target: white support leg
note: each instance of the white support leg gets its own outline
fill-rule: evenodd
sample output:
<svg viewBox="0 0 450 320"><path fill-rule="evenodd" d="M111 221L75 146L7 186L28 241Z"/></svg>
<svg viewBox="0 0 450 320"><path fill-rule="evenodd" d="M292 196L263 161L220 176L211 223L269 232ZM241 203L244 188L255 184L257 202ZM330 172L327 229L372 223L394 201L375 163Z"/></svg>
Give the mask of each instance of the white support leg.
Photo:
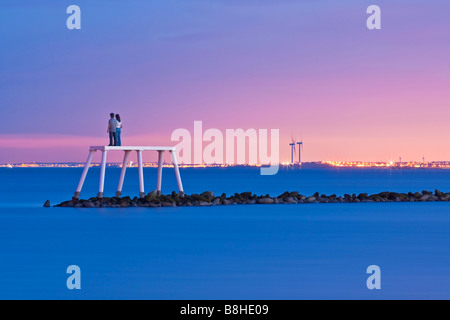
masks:
<svg viewBox="0 0 450 320"><path fill-rule="evenodd" d="M174 167L176 177L180 196L183 196L184 194L181 178L177 161L176 152L177 151L170 151L170 152L172 156L172 160Z"/></svg>
<svg viewBox="0 0 450 320"><path fill-rule="evenodd" d="M140 195L141 198L144 198L145 194L144 187L143 166L142 153L141 149L137 151L138 155L138 163L139 177Z"/></svg>
<svg viewBox="0 0 450 320"><path fill-rule="evenodd" d="M83 172L81 177L77 188L74 196L74 200L79 198L84 182L91 163L95 151L90 151L86 162L84 168Z"/></svg>
<svg viewBox="0 0 450 320"><path fill-rule="evenodd" d="M157 180L157 194L161 194L162 182L162 175L163 157L163 151L158 151L158 161Z"/></svg>
<svg viewBox="0 0 450 320"><path fill-rule="evenodd" d="M116 194L116 197L120 198L122 190L124 179L128 163L129 156L131 151L127 150L126 150L124 154L124 157L121 171L120 178Z"/></svg>
<svg viewBox="0 0 450 320"><path fill-rule="evenodd" d="M98 198L102 199L104 194L104 185L105 175L106 165L107 155L107 151L102 151L102 157L101 168L99 185L99 189Z"/></svg>

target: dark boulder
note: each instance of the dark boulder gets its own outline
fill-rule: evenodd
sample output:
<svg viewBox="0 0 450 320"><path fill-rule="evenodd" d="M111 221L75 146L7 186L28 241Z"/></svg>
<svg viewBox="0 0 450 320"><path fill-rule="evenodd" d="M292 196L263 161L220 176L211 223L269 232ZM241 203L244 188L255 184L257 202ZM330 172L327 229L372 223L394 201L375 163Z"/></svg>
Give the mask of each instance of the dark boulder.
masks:
<svg viewBox="0 0 450 320"><path fill-rule="evenodd" d="M211 191L206 191L202 193L201 192L200 196L206 198L208 202L212 202L211 201L214 197L214 193Z"/></svg>

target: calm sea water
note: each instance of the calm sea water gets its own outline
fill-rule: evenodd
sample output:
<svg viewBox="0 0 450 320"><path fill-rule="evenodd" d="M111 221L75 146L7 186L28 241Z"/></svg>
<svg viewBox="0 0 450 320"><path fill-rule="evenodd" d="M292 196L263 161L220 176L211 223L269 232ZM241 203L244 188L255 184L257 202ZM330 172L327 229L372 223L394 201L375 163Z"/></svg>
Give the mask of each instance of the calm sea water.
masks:
<svg viewBox="0 0 450 320"><path fill-rule="evenodd" d="M306 298L349 299L446 299L450 298L450 203L315 204L309 205L264 205L174 208L80 209L64 208L41 208L47 198L54 204L71 198L83 169L0 169L0 299L7 299L302 299ZM250 191L255 193L276 195L288 190L295 190L308 195L317 192L329 194L392 191L402 192L441 189L450 192L450 170L324 169L282 170L275 176L260 176L257 168L229 168L225 169L181 169L185 192L195 194L209 189L217 194ZM369 291L366 286L366 267L374 264L381 267L381 290ZM66 286L66 267L74 264L81 267L81 290L68 290ZM98 190L99 169L94 167L89 173L82 196L91 198ZM124 194L138 195L137 169L129 169L124 186ZM120 170L107 168L105 195L114 195ZM170 192L177 189L172 169L164 169L163 191ZM156 181L156 169L145 169L146 191L152 191Z"/></svg>

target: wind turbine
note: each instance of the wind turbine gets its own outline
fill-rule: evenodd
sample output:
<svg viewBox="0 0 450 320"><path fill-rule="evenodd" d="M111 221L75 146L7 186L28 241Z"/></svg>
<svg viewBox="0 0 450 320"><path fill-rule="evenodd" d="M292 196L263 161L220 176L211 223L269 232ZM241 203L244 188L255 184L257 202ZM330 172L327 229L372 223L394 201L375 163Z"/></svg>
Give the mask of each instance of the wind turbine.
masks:
<svg viewBox="0 0 450 320"><path fill-rule="evenodd" d="M299 158L298 163L301 164L301 152L303 149L303 142L301 141L302 142L297 142L297 143L299 146Z"/></svg>
<svg viewBox="0 0 450 320"><path fill-rule="evenodd" d="M291 162L293 165L294 161L294 157L293 159L294 155L295 147L295 142L293 137L291 137L291 141L293 141L289 144L291 147Z"/></svg>

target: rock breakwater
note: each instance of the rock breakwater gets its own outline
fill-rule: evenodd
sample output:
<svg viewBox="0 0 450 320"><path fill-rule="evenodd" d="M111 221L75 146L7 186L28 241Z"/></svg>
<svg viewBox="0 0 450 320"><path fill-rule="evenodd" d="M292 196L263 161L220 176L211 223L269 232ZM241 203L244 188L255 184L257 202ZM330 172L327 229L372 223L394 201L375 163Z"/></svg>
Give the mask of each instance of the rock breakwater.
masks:
<svg viewBox="0 0 450 320"><path fill-rule="evenodd" d="M53 207L73 207L96 208L104 207L113 208L140 207L172 207L195 206L210 206L244 204L303 204L326 203L369 203L392 202L450 202L450 194L435 190L435 192L428 191L403 193L391 192L383 192L370 195L366 193L354 194L345 194L342 196L321 194L317 192L311 196L303 195L296 191L291 192L287 191L280 195L275 197L267 195L256 195L251 192L236 193L229 196L224 193L217 197L213 192L209 191L199 194L183 195L181 198L178 193L174 192L168 195L158 194L155 190L142 198L136 197L132 198L128 196L119 198L115 197L111 197L83 199L65 201ZM50 205L46 202L46 206Z"/></svg>

